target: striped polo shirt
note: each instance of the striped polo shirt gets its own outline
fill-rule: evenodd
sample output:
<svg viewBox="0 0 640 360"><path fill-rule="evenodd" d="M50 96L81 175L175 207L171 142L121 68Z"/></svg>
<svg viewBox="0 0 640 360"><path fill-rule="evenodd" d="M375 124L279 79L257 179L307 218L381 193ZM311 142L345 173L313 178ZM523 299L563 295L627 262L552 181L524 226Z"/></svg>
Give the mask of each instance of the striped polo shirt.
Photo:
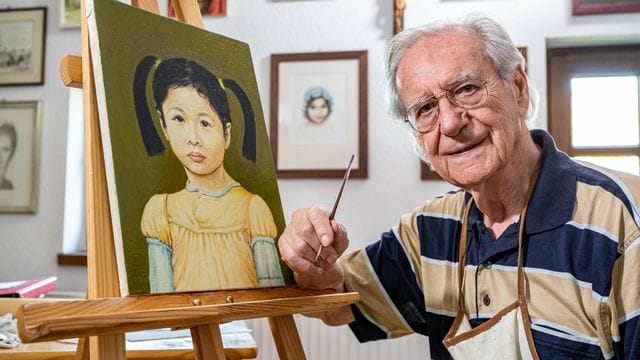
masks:
<svg viewBox="0 0 640 360"><path fill-rule="evenodd" d="M640 177L575 162L557 149L550 135L543 130L531 130L531 136L543 151L540 174L527 210L523 248L523 263L526 280L526 296L536 350L542 359L640 359L640 214L638 207L640 196ZM429 336L431 355L435 360L451 358L441 342L455 319L457 300L457 275L458 251L464 206L471 194L461 190L451 192L427 202L401 218L397 226L382 235L380 240L363 249L344 255L340 262L345 272L345 288L360 293L360 302L352 306L356 319L349 326L361 342L418 333ZM483 215L474 203L469 214L467 257L464 279L465 309L473 327L481 324L517 299L516 267L519 222L512 225L495 241L482 222Z"/></svg>

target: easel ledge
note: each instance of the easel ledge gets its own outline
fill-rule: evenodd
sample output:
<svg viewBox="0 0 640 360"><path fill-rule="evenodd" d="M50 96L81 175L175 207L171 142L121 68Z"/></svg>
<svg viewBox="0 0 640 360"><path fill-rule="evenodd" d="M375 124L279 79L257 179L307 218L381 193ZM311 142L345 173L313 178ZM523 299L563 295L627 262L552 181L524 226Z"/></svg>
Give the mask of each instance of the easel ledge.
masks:
<svg viewBox="0 0 640 360"><path fill-rule="evenodd" d="M224 292L211 292L108 298L24 305L18 311L18 328L21 340L26 343L62 339L75 337L120 334L126 332L165 327L180 328L192 328L202 324L221 323L235 320L265 317L277 317L298 313L320 311L348 305L358 301L359 297L357 293L337 293L333 291L308 290L294 287L243 290Z"/></svg>

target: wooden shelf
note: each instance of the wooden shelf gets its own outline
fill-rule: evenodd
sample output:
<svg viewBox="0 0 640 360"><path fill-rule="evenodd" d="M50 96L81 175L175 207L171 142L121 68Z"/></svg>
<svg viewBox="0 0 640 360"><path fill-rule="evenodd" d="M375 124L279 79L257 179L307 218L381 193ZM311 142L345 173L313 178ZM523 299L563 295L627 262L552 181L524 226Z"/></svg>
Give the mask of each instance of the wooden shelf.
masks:
<svg viewBox="0 0 640 360"><path fill-rule="evenodd" d="M87 256L86 252L79 252L75 253L57 253L57 261L58 265L65 266L87 266Z"/></svg>

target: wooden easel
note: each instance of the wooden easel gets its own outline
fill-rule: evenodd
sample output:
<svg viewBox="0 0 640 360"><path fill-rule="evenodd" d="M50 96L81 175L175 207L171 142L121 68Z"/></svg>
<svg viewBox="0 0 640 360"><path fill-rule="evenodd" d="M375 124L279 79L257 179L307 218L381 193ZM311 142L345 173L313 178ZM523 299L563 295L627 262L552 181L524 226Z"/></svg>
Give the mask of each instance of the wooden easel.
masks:
<svg viewBox="0 0 640 360"><path fill-rule="evenodd" d="M338 308L358 301L358 293L338 294L334 292L305 290L294 287L232 291L120 297L115 254L96 98L87 22L84 16L81 25L82 57L68 55L61 63L61 76L66 86L83 88L85 127L86 206L87 241L88 299L59 303L30 304L22 306L18 313L19 334L23 342L34 342L76 337L80 338L76 355L77 359L111 360L126 359L124 332L166 327L190 328L196 359L226 359L218 324L232 320L268 317L275 344L281 359L305 359L304 353L292 314ZM202 28L204 24L196 0L172 0L178 20ZM157 0L132 0L132 5L159 15ZM83 0L81 13L85 13L85 4Z"/></svg>

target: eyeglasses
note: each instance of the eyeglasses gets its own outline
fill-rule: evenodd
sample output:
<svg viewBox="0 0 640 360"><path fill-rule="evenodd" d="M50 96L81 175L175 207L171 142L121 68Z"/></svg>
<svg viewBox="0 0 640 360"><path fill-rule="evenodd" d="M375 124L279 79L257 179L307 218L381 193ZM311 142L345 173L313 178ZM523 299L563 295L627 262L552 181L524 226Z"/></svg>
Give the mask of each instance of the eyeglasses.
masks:
<svg viewBox="0 0 640 360"><path fill-rule="evenodd" d="M408 122L412 129L423 134L432 131L437 124L439 116L439 100L444 96L455 106L466 109L470 109L484 104L488 96L488 91L486 85L487 81L483 81L479 79L467 79L453 85L441 93L418 100L405 113L405 122Z"/></svg>

